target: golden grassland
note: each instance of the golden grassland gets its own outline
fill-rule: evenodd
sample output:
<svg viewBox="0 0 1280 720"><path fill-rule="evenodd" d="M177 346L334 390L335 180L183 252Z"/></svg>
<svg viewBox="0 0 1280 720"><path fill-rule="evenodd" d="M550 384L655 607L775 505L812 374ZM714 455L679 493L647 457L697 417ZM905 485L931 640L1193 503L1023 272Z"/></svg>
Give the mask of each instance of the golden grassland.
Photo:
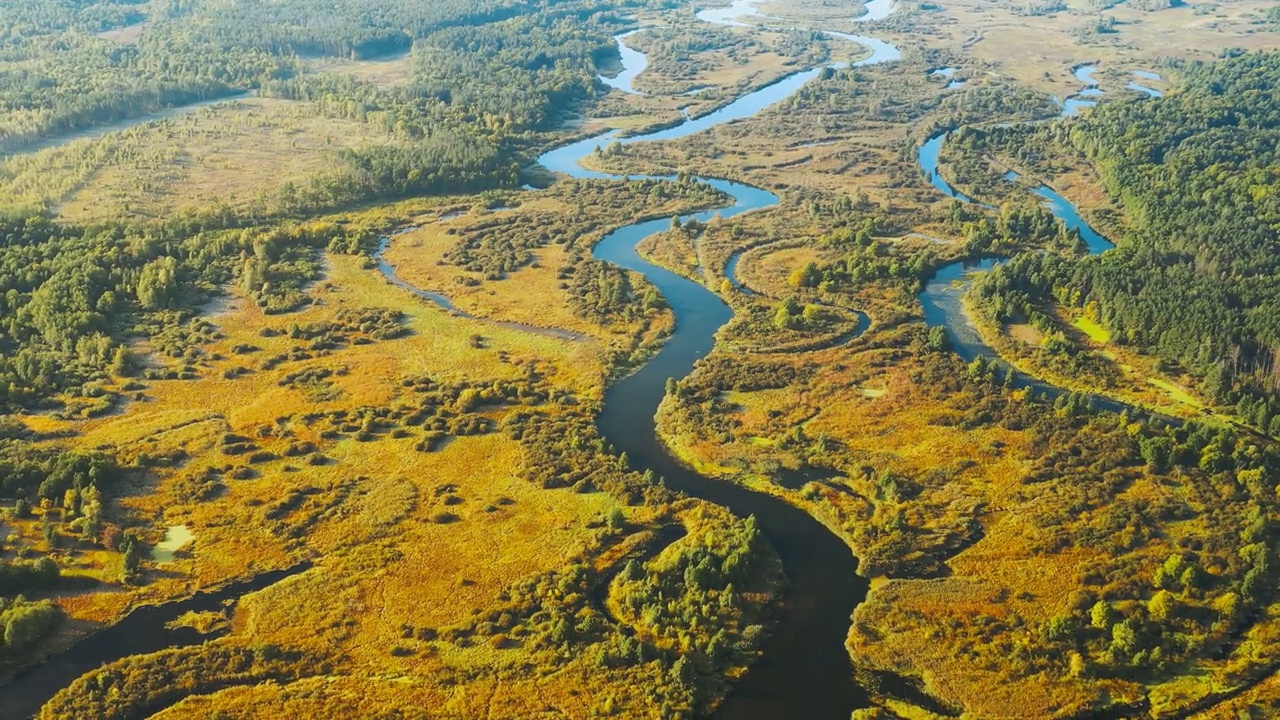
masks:
<svg viewBox="0 0 1280 720"><path fill-rule="evenodd" d="M444 256L458 241L457 233L467 233L470 226L491 221L496 213L472 210L461 215L446 213L428 219L414 230L394 237L383 255L400 277L418 288L447 296L456 308L479 317L519 323L542 328L567 330L596 338L605 343L624 344L618 328L606 328L574 313L567 301L559 269L571 264L570 252L564 245L550 244L537 250L534 262L520 268L502 281L484 282L484 273L472 272L448 263ZM574 210L562 199L531 193L516 195L521 201L519 207L499 211L503 219L517 219L524 214L547 213L568 213ZM645 340L650 343L671 330L672 317L665 313L648 327Z"/></svg>
<svg viewBox="0 0 1280 720"><path fill-rule="evenodd" d="M389 406L406 399L400 378L424 374L445 381L518 379L525 376L524 364L534 362L550 381L572 393L598 393L604 371L591 342L569 342L451 315L394 287L353 257L333 256L330 274L312 290L317 302L306 310L285 316L266 316L252 303L239 299L214 319L224 336L207 351L212 359L199 381L157 380L149 382L143 400L126 404L119 413L79 423L59 422L36 416L27 420L33 428L76 432L79 447L108 449L126 457L182 451L193 458L183 469L188 475L227 463L215 450L224 433L251 433L302 412L322 412L368 406ZM492 452L465 452L475 444L469 440L449 444L439 456L415 453L412 440L389 440L372 443L341 443L329 450L337 465L299 469L299 463L279 462L254 470L261 478L236 482L213 503L185 501L170 492L161 477L137 485L122 502L128 512L155 519L156 526L186 523L198 537L191 558L171 564L154 582L130 594L108 587L104 592L75 595L62 600L71 617L99 623L119 614L129 602L183 594L192 585L204 587L249 573L296 563L299 551L286 547L258 520L258 508L297 486L328 487L353 468L376 468L416 478L430 478L451 468L472 466ZM395 308L404 313L411 335L396 340L348 347L319 359L283 363L276 368L225 378L223 370L254 366L262 358L288 350L294 342L286 336L262 337L263 328L286 330L290 324L322 321L347 308ZM332 378L333 399L318 402L279 382L282 376L306 367L346 367L344 374ZM89 551L78 560L85 574L104 580L118 575L118 557ZM37 521L17 526L31 536L39 536ZM471 335L483 337L485 349L472 347ZM258 348L247 356L234 350L238 345ZM303 439L319 440L305 429L298 430Z"/></svg>
<svg viewBox="0 0 1280 720"><path fill-rule="evenodd" d="M825 253L811 246L787 247L765 247L745 251L737 267L737 278L750 288L787 288L788 278L807 263L825 260L830 253Z"/></svg>
<svg viewBox="0 0 1280 720"><path fill-rule="evenodd" d="M391 141L364 123L320 116L306 103L262 98L252 98L218 104L198 111L112 133L99 138L78 140L32 154L9 158L0 168L0 199L9 204L52 207L63 219L88 222L124 217L159 218L178 212L221 205L244 211L265 194L291 183L299 185L336 169L335 151Z"/></svg>
<svg viewBox="0 0 1280 720"><path fill-rule="evenodd" d="M596 716L624 708L631 717L663 717L647 694L664 682L662 671L653 664L612 671L594 666L588 656L569 657L550 668L520 649L519 627L486 643L456 645L407 636L403 629L468 624L481 609L502 607L513 579L525 578L601 551L599 512L616 508L615 502L600 494L584 497L568 489L550 492L534 488L510 472L519 451L514 442L499 440L455 443L443 452L465 462L415 481L427 504L436 482L451 482L461 520L445 525L430 522L420 508L370 518L383 530L376 543L351 532L360 526L343 517L333 536L318 529L324 560L306 572L242 600L232 620L233 634L223 642L276 645L341 658L341 667L323 675L282 683L268 683L189 697L154 717L197 717L223 710L249 717L273 717L306 710L327 718L394 710L405 717L485 717ZM721 511L686 502L677 513L688 533L683 543L694 543L724 522ZM504 493L504 505L495 512L480 509L474 494ZM640 508L629 513L635 522L657 519L660 513ZM672 543L654 561L678 550Z"/></svg>
<svg viewBox="0 0 1280 720"><path fill-rule="evenodd" d="M381 58L364 60L356 60L344 58L314 58L305 60L306 71L317 74L329 74L349 76L361 81L385 88L403 87L412 81L412 58L410 52Z"/></svg>
<svg viewBox="0 0 1280 720"><path fill-rule="evenodd" d="M383 468L378 479L369 481L359 514L320 523L306 538L324 555L324 561L314 569L253 596L239 610L235 627L253 640L326 649L336 642L347 645L346 654L355 665L394 663L385 650L399 640L402 625L448 626L468 619L473 608L491 607L512 581L571 563L600 535L589 526L618 504L602 492L582 496L569 489L544 491L517 476L521 450L516 442L499 436L450 440L434 457L415 453L410 440L369 443L346 441L330 451L335 475L350 473L352 468ZM432 522L432 514L446 510L460 519L446 523ZM334 622L330 629L317 619L317 607Z"/></svg>

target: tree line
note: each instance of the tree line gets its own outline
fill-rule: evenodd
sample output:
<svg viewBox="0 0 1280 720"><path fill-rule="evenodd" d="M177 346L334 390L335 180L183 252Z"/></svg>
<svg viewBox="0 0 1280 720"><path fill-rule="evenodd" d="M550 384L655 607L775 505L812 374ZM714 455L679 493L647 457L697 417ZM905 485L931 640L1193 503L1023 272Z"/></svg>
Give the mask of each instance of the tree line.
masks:
<svg viewBox="0 0 1280 720"><path fill-rule="evenodd" d="M966 141L974 151L997 149L1032 162L1053 147L1070 149L1093 161L1108 192L1123 206L1127 223L1114 251L1068 263L1053 255L1030 256L1000 268L988 288L1006 296L1011 307L1052 301L1080 309L1091 304L1115 341L1150 351L1167 364L1185 367L1201 379L1204 391L1217 401L1245 406L1263 430L1280 411L1280 243L1275 230L1280 224L1280 106L1271 90L1280 79L1280 53L1252 53L1214 63L1194 63L1183 68L1180 90L1158 100L1109 103L1077 123L970 132Z"/></svg>

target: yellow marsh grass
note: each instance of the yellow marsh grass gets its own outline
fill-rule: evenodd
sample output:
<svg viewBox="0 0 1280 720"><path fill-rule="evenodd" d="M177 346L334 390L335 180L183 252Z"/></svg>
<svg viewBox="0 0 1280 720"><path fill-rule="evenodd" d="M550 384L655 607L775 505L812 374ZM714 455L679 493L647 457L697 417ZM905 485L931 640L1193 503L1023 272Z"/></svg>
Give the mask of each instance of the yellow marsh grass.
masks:
<svg viewBox="0 0 1280 720"><path fill-rule="evenodd" d="M141 426L175 424L200 415L222 417L233 427L250 427L303 410L325 410L356 406L390 404L400 393L399 378L426 374L438 380L513 379L525 376L521 361L536 360L554 385L589 394L599 387L602 370L592 342L570 342L486 322L457 317L386 282L376 271L363 268L358 258L333 256L331 275L311 291L318 302L301 312L276 316L266 315L250 303L238 303L216 322L226 336L209 350L225 355L197 381L150 381L147 401L129 405L124 414L86 422L83 427L86 442L93 444L135 441ZM255 372L232 379L223 379L220 371L237 366L256 367L262 358L295 348L298 342L285 336L261 337L262 328L287 329L290 324L325 321L344 308L395 308L404 312L411 334L394 340L345 347L319 359L286 362L272 370ZM332 367L347 365L348 375L332 379L345 393L336 400L310 404L298 390L278 385L281 376L311 366ZM254 345L262 350L243 358L230 350L240 344ZM481 335L485 348L477 349L471 346L471 335ZM505 362L498 356L504 351L509 359Z"/></svg>
<svg viewBox="0 0 1280 720"><path fill-rule="evenodd" d="M197 112L57 148L7 162L4 169L13 174L0 189L0 198L13 202L30 202L38 198L54 202L63 218L77 222L103 220L132 215L153 218L222 202L235 209L244 209L262 191L275 191L288 181L301 185L336 168L335 151L390 141L372 126L354 121L319 116L309 104L276 99L254 98L217 105ZM95 152L95 148L109 148L78 183L49 185L48 178L75 175L84 171L83 154Z"/></svg>
<svg viewBox="0 0 1280 720"><path fill-rule="evenodd" d="M462 236L446 234L449 228L464 226L473 216L430 224L412 232L395 237L385 254L385 259L394 266L399 276L416 287L445 295L460 309L477 316L523 323L543 327L554 327L597 336L608 336L604 329L576 315L569 306L567 290L561 288L556 272L569 261L563 246L553 244L535 251L537 267L527 266L520 268L504 279L470 286L457 282L464 277L483 281L481 274L468 272L454 265L440 263L446 253L458 243ZM526 203L510 214L534 211L559 210L570 211L561 203L551 199L537 199Z"/></svg>
<svg viewBox="0 0 1280 720"><path fill-rule="evenodd" d="M392 477L412 483L418 494L412 510L386 528L387 534L372 543L356 531L360 525L341 515L317 526L306 542L325 554L317 568L243 602L236 624L243 637L251 640L328 647L330 643L352 641L349 651L358 662L398 664L403 661L390 657L386 649L400 639L400 626L431 627L458 623L468 618L472 609L497 605L499 594L513 581L566 565L585 550L598 532L585 526L617 505L604 493L582 495L566 490L544 490L516 476L521 451L515 442L497 435L454 439L434 454L417 453L408 439L384 439L375 443L344 441L329 453L338 463L318 470L333 476L369 475L362 483L377 485ZM317 633L317 612L342 620L333 629ZM442 522L432 519L444 511L458 517L456 521ZM455 504L444 504L445 496L461 499Z"/></svg>
<svg viewBox="0 0 1280 720"><path fill-rule="evenodd" d="M589 668L581 658L550 675L510 672L500 680L480 678L455 686L443 685L429 675L338 675L306 679L288 684L265 683L252 687L236 687L207 696L191 697L152 717L156 720L173 720L210 716L220 711L244 718L308 717L313 718L379 717L392 712L396 717L499 718L530 718L535 720L571 717L600 717L603 698L612 698L617 708L627 708L627 717L661 719L648 690L661 682L659 665L652 663L626 671ZM515 651L499 651L511 656L514 663L520 655Z"/></svg>
<svg viewBox="0 0 1280 720"><path fill-rule="evenodd" d="M160 455L180 450L190 457L181 473L242 464L244 459L225 457L214 446L225 431L249 435L280 418L301 413L395 404L402 396L401 377L427 374L442 381L509 379L524 377L523 361L537 361L541 371L557 386L589 396L600 391L602 370L592 342L573 343L452 316L387 283L376 271L363 268L358 258L332 257L330 276L311 290L318 302L302 312L278 316L263 315L251 302L236 302L214 319L226 336L209 349L224 356L203 369L200 379L147 381L146 400L125 402L120 413L65 426L80 431L79 446L121 449L126 457L144 452ZM284 460L255 466L259 479L227 482L229 489L212 502L196 503L176 494L167 470L126 494L119 502L143 518L155 518L155 525L185 523L197 534L192 559L180 559L150 585L129 595L93 594L66 600L71 616L100 620L117 614L132 594L157 599L185 592L187 577L204 586L265 569L288 566L308 554L296 544L281 538L261 520L261 506L277 501L292 488L324 488L354 475L402 471L424 482L450 471L436 467L462 461L462 467L476 467L475 457L450 461L463 450L424 456L412 448L417 436L399 440L382 439L367 444L343 443L325 451L339 464L286 473ZM399 339L339 349L327 357L284 363L271 370L256 370L263 358L297 346L287 336L261 337L259 330L330 319L342 308L401 307L412 334ZM297 390L278 385L283 374L310 367L332 367L347 365L348 375L332 379L342 392L333 401L313 402ZM337 546L320 526L314 541L320 549ZM223 378L223 371L240 365L254 370L236 379ZM285 441L261 440L258 445L279 455ZM93 573L113 581L118 572L102 563ZM237 344L254 345L262 349L244 356L230 351ZM472 348L469 338L476 333L484 338L485 349ZM517 513L514 522L522 524L542 515ZM314 434L301 427L297 439L315 440ZM594 509L601 500L582 501Z"/></svg>
<svg viewBox="0 0 1280 720"><path fill-rule="evenodd" d="M304 61L307 71L316 74L344 75L385 88L399 87L409 84L412 79L412 58L408 52L383 59L371 60L356 60L333 58L312 58Z"/></svg>
<svg viewBox="0 0 1280 720"><path fill-rule="evenodd" d="M1100 14L1085 0L1069 0L1070 12L1059 12L1048 16L1022 17L1012 11L1015 5L979 0L963 0L946 5L938 15L952 22L933 22L937 32L922 36L930 46L952 50L970 59L970 65L987 63L991 71L1041 91L1064 97L1080 90L1083 85L1070 74L1071 67L1082 62L1100 62L1104 89L1118 92L1124 83L1106 82L1103 74L1110 71L1123 72L1130 68L1151 68L1160 60L1171 56L1209 60L1226 48L1262 49L1274 47L1274 36L1253 25L1249 16L1259 17L1269 5L1263 0L1237 0L1216 5L1214 13L1200 14L1190 5L1149 12L1123 4ZM1077 31L1092 27L1099 17L1114 17L1118 21L1115 33L1092 36L1087 42L1077 41Z"/></svg>
<svg viewBox="0 0 1280 720"><path fill-rule="evenodd" d="M794 291L794 287L789 282L790 275L810 262L823 262L826 254L814 248L809 247L789 248L773 248L765 247L751 251L747 251L739 262L738 271L739 279L752 288L770 295L784 295Z"/></svg>

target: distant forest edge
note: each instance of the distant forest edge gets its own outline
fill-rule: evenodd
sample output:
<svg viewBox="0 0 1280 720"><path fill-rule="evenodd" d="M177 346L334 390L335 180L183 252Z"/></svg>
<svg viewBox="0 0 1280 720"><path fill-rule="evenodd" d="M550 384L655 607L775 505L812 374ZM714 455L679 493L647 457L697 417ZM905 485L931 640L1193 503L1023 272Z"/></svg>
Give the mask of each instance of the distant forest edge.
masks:
<svg viewBox="0 0 1280 720"><path fill-rule="evenodd" d="M954 140L970 154L1002 154L1027 167L1064 154L1087 159L1096 169L1108 193L1123 207L1127 224L1115 250L1083 259L1028 252L993 272L979 287L980 302L1002 317L1025 316L1048 305L1068 306L1096 317L1116 342L1152 351L1165 363L1189 369L1202 379L1202 389L1216 401L1235 405L1242 419L1273 435L1280 434L1280 170L1280 106L1273 89L1280 85L1280 53L1253 53L1214 63L1193 64L1185 68L1179 89L1160 101L1115 102L1102 105L1082 121L1025 129L994 129L958 133Z"/></svg>
<svg viewBox="0 0 1280 720"><path fill-rule="evenodd" d="M40 0L15 10L13 23L0 30L0 151L14 151L42 140L151 114L159 110L253 90L266 97L313 101L324 114L368 123L394 140L375 148L343 151L346 171L314 179L278 200L279 214L295 214L376 198L518 186L518 168L531 158L529 134L553 128L574 107L602 90L596 78L596 63L616 50L610 36L626 24L615 9L631 6L550 0L523 2L396 2L373 5L347 0L320 8L314 0L263 3L239 1L230 11L220 3L185 0L154 4L134 44L103 38L93 33L143 21L137 3ZM412 81L405 87L383 88L345 76L305 74L304 57L369 58L413 49ZM33 209L46 210L36 198Z"/></svg>

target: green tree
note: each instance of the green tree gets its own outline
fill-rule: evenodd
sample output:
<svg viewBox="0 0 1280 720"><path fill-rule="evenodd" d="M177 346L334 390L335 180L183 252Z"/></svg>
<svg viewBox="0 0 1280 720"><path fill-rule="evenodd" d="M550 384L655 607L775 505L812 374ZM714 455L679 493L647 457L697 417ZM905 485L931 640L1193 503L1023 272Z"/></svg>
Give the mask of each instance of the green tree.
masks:
<svg viewBox="0 0 1280 720"><path fill-rule="evenodd" d="M822 281L822 272L818 265L811 261L794 271L789 277L789 281L792 286L798 288L811 288L816 287Z"/></svg>
<svg viewBox="0 0 1280 720"><path fill-rule="evenodd" d="M1132 620L1127 619L1112 626L1112 640L1111 645L1112 649L1126 655L1131 655L1139 649L1139 639L1136 629Z"/></svg>
<svg viewBox="0 0 1280 720"><path fill-rule="evenodd" d="M172 256L164 256L146 264L142 269L138 282L137 295L140 304L147 309L157 309L168 307L175 297L177 288L177 262Z"/></svg>
<svg viewBox="0 0 1280 720"><path fill-rule="evenodd" d="M42 535L47 549L52 550L56 548L57 544L57 529L52 517L52 513L49 509L43 513L41 522L42 530Z"/></svg>
<svg viewBox="0 0 1280 720"><path fill-rule="evenodd" d="M122 575L125 582L134 582L141 576L142 552L141 543L131 534L124 537L123 544L123 570Z"/></svg>
<svg viewBox="0 0 1280 720"><path fill-rule="evenodd" d="M128 377L132 374L133 366L132 359L125 347L122 345L117 347L113 354L110 371L114 375L118 377Z"/></svg>
<svg viewBox="0 0 1280 720"><path fill-rule="evenodd" d="M1167 590L1159 590L1148 602L1148 610L1150 615L1157 620L1162 621L1166 621L1171 619L1175 616L1178 606L1178 602L1176 596Z"/></svg>
<svg viewBox="0 0 1280 720"><path fill-rule="evenodd" d="M695 678L695 670L691 662L684 656L680 656L673 665L670 671L670 676L673 682L683 688L688 688L692 685Z"/></svg>
<svg viewBox="0 0 1280 720"><path fill-rule="evenodd" d="M799 323L798 316L802 310L801 306L794 297L788 297L777 305L774 316L774 325L780 329L793 329L797 327Z"/></svg>
<svg viewBox="0 0 1280 720"><path fill-rule="evenodd" d="M0 620L3 624L5 646L11 651L22 651L32 646L41 638L49 632L60 616L60 610L48 600L35 603L27 603L20 600L14 607L0 614Z"/></svg>
<svg viewBox="0 0 1280 720"><path fill-rule="evenodd" d="M1090 612L1091 625L1095 628L1100 629L1108 629L1114 621L1114 612L1111 607L1110 603L1104 600L1100 600L1095 603Z"/></svg>
<svg viewBox="0 0 1280 720"><path fill-rule="evenodd" d="M619 530L625 527L626 521L625 516L620 509L615 508L608 514L606 522L609 528L615 530Z"/></svg>

